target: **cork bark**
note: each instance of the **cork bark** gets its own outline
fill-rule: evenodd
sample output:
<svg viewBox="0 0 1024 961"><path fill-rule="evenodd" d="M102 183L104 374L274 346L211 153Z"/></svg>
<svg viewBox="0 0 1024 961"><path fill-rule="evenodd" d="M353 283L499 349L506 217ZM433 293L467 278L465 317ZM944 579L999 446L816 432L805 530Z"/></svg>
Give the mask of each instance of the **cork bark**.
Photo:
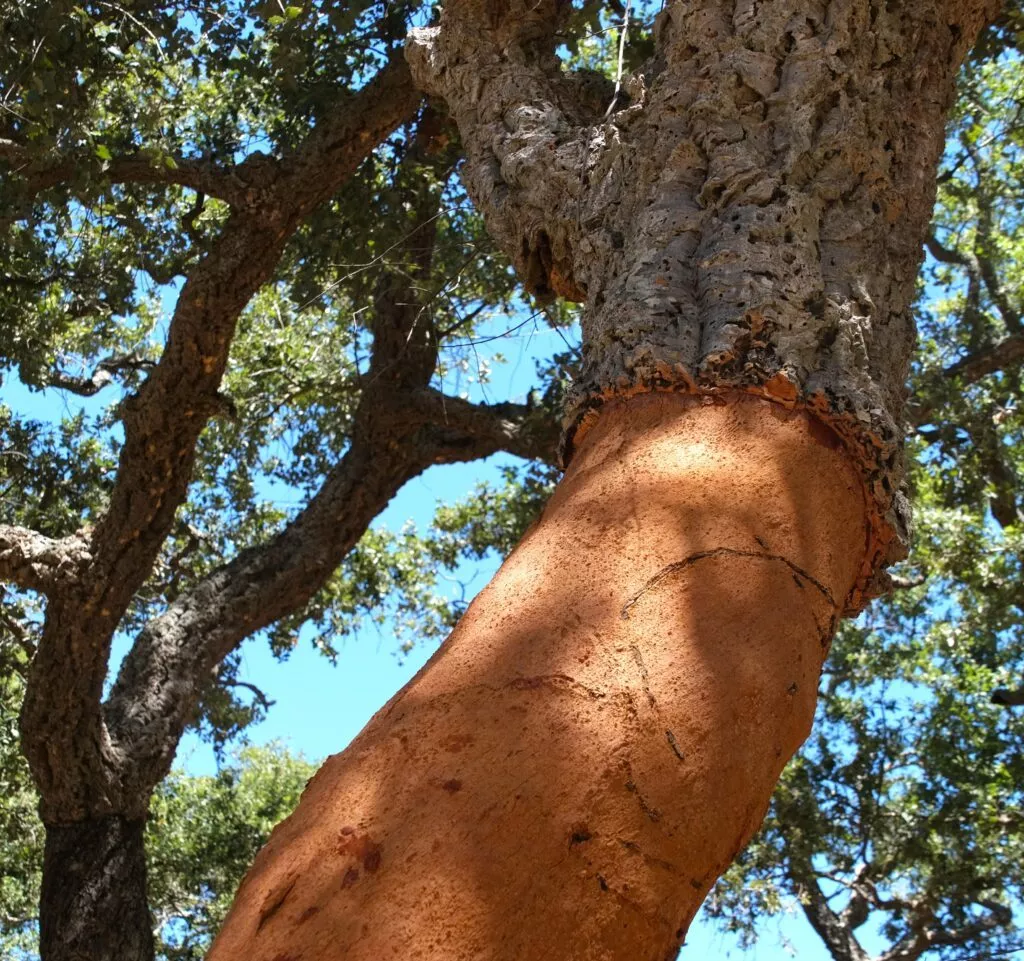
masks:
<svg viewBox="0 0 1024 961"><path fill-rule="evenodd" d="M803 411L788 412L765 400L731 395L716 405L671 393L616 400L582 441L562 483L541 517L428 665L376 716L346 751L330 759L310 783L294 815L277 828L246 879L208 961L372 961L399 956L444 961L519 961L542 958L659 961L674 957L706 892L758 827L781 768L810 731L821 662L844 598L857 577L864 547L865 501L861 482L836 437Z"/></svg>
<svg viewBox="0 0 1024 961"><path fill-rule="evenodd" d="M925 3L866 0L695 0L668 4L656 22L657 56L628 82L622 108L588 113L572 76L562 71L550 40L569 5L553 0L499 6L479 0L448 2L438 26L413 31L407 53L417 82L447 103L467 145L466 185L492 230L539 296L562 295L584 302L583 371L566 414L566 456L609 398L653 390L707 394L738 389L811 410L843 439L872 496L871 548L848 607L859 607L878 573L905 550L909 510L902 487L903 389L915 340L911 304L958 65L981 24L998 6L987 0L941 0Z"/></svg>

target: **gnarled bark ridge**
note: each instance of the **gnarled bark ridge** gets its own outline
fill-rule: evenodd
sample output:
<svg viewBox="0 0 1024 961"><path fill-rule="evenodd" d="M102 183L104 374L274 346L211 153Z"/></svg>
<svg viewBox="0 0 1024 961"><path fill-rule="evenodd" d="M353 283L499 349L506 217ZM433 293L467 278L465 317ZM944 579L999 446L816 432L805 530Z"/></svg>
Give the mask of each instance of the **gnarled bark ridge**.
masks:
<svg viewBox="0 0 1024 961"><path fill-rule="evenodd" d="M407 48L415 79L447 101L468 147L467 186L492 231L539 293L559 293L584 301L584 371L567 411L566 436L570 448L608 398L652 389L704 393L740 389L809 409L842 436L872 495L872 542L851 607L861 605L877 572L904 552L909 510L901 489L904 386L915 334L910 309L958 65L982 23L999 6L986 0L891 4L880 0L698 0L668 4L656 23L658 54L627 86L632 102L606 116L588 116L548 40L568 5L554 0L496 5L478 0L447 3L439 26L414 31Z"/></svg>

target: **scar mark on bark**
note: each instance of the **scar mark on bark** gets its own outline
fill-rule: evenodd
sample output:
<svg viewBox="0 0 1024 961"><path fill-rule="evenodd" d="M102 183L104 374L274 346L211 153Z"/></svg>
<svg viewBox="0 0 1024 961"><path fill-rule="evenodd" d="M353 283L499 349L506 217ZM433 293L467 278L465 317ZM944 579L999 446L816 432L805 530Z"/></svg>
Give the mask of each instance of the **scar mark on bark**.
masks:
<svg viewBox="0 0 1024 961"><path fill-rule="evenodd" d="M605 696L603 692L591 688L581 683L568 675L558 673L553 674L515 677L501 686L517 690L531 690L543 687L548 687L558 691L597 700ZM488 685L481 685L486 688L497 689Z"/></svg>
<svg viewBox="0 0 1024 961"><path fill-rule="evenodd" d="M680 761L685 761L685 757L684 753L680 747L674 734L671 729L666 729L666 738L671 748Z"/></svg>
<svg viewBox="0 0 1024 961"><path fill-rule="evenodd" d="M636 643L630 645L631 652L640 672L644 691L651 707L661 720L661 715L655 698L650 688L648 672L640 650ZM680 761L685 760L684 755L671 729L666 729L665 734L669 745Z"/></svg>
<svg viewBox="0 0 1024 961"><path fill-rule="evenodd" d="M664 859L655 857L646 853L637 842L620 838L619 837L618 842L622 848L641 858L645 863L659 867L671 874L679 874L678 870L674 864Z"/></svg>
<svg viewBox="0 0 1024 961"><path fill-rule="evenodd" d="M656 587L663 581L705 559L725 556L734 557L744 557L781 562L791 569L794 574L810 582L825 598L833 609L837 607L835 600L829 588L811 574L782 555L766 552L747 551L730 548L718 548L716 549L696 552L683 560L667 565L650 578L637 592L628 599L619 612L622 619L628 620L630 611L644 595Z"/></svg>
<svg viewBox="0 0 1024 961"><path fill-rule="evenodd" d="M261 907L257 927L257 933L273 915L279 911L297 882L297 877L292 876L282 885L270 892Z"/></svg>
<svg viewBox="0 0 1024 961"><path fill-rule="evenodd" d="M657 711L657 706L656 701L650 689L649 682L649 676L639 648L634 642L630 646L631 652L640 672L643 684L643 688L650 705Z"/></svg>
<svg viewBox="0 0 1024 961"><path fill-rule="evenodd" d="M636 796L639 806L648 819L654 822L660 821L661 816L661 812L654 807L650 806L634 782L631 779L626 782L626 787L628 791Z"/></svg>

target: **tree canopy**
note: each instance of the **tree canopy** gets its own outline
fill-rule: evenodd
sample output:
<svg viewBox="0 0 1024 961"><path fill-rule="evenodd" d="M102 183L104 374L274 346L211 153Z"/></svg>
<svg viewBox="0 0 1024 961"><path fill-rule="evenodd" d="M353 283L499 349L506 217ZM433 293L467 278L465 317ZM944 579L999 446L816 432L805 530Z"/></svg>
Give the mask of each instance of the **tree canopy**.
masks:
<svg viewBox="0 0 1024 961"><path fill-rule="evenodd" d="M3 724L0 728L0 928L10 950L32 950L43 835L33 807L52 820L107 810L149 811L150 902L166 958L199 957L245 865L309 776L304 763L272 752L243 751L213 779L165 778L183 729L196 726L223 750L268 706L239 676L239 644L258 633L284 658L310 624L326 657L367 617L394 627L398 645L440 637L463 607L439 581L467 559L504 555L538 512L556 474L559 405L576 363L574 309L527 279L528 293L491 243L460 182L461 144L452 122L414 90L401 50L409 28L431 20L431 2L33 2L0 4L0 232L0 363L9 393L0 409L0 573L8 584L0 613ZM1024 358L1024 90L1019 52L1024 16L1013 2L975 48L951 125L918 305L919 350L910 385L917 531L912 557L895 572L894 591L840 631L826 669L816 732L786 774L763 832L713 895L712 914L751 940L764 918L795 898L837 961L870 956L881 939L884 958L967 957L1024 947L1011 915L1021 898L1022 714L992 696L1024 686L1021 363ZM562 53L601 108L626 92L615 81L648 54L655 3L585 2L571 21ZM504 479L440 509L430 529L377 530L369 525L403 484L432 465L472 460L506 452ZM557 330L559 349L538 361L533 392L495 398L487 385L508 331ZM206 810L200 835L185 829L187 811ZM130 651L120 666L110 656L116 640Z"/></svg>

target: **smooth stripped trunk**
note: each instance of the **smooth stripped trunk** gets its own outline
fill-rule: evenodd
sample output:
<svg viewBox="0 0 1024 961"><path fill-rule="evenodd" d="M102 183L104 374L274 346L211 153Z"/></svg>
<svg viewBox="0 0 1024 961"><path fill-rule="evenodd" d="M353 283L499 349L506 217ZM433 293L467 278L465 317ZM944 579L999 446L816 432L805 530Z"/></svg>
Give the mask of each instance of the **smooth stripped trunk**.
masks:
<svg viewBox="0 0 1024 961"><path fill-rule="evenodd" d="M309 785L295 814L276 830L245 882L208 961L373 961L393 957L436 959L607 959L663 961L674 956L705 894L760 823L778 774L810 730L822 658L865 551L865 496L861 481L832 434L805 413L737 394L715 403L661 393L610 402L587 434L546 510L429 664L376 716L346 751L330 759Z"/></svg>
<svg viewBox="0 0 1024 961"><path fill-rule="evenodd" d="M154 957L152 923L146 899L146 866L144 848L144 822L115 815L63 825L47 825L40 911L40 950L42 961L149 961Z"/></svg>

